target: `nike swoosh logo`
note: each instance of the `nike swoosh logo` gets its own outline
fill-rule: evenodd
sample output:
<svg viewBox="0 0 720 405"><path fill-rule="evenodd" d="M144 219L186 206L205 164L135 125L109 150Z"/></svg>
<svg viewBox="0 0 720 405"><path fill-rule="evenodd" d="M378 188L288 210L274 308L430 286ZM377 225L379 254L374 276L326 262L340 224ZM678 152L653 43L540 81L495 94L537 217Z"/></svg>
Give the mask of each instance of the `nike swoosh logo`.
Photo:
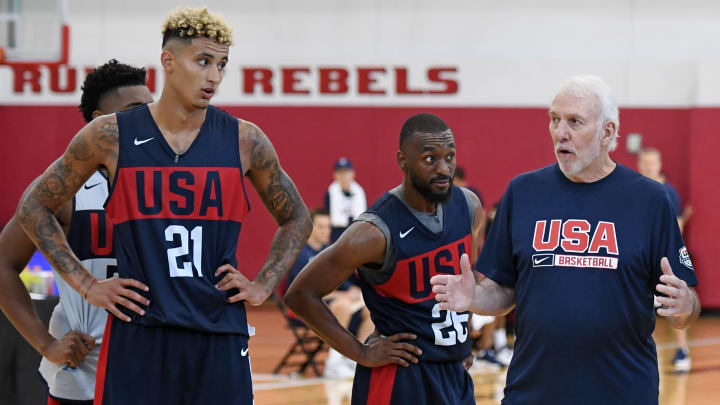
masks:
<svg viewBox="0 0 720 405"><path fill-rule="evenodd" d="M413 227L411 228L405 232L400 232L399 235L402 240L404 238L415 228Z"/></svg>
<svg viewBox="0 0 720 405"><path fill-rule="evenodd" d="M136 137L134 140L134 145L138 146L150 141L154 139L154 136L153 138L149 138L141 141L138 141Z"/></svg>
<svg viewBox="0 0 720 405"><path fill-rule="evenodd" d="M241 350L241 354L244 358L247 355L249 348L246 348Z"/></svg>
<svg viewBox="0 0 720 405"><path fill-rule="evenodd" d="M102 182L100 182L89 186L87 185L84 186L84 189L88 190L98 185L102 184Z"/></svg>
<svg viewBox="0 0 720 405"><path fill-rule="evenodd" d="M534 262L535 265L539 264L543 262L548 259L549 259L549 257L545 257L540 259L535 259Z"/></svg>

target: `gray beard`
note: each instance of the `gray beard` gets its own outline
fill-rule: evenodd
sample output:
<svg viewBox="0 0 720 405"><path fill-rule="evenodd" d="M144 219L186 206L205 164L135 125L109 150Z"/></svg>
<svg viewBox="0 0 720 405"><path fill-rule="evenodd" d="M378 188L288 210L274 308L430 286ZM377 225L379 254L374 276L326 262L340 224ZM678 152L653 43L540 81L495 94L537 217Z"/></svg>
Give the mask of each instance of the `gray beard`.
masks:
<svg viewBox="0 0 720 405"><path fill-rule="evenodd" d="M596 158L600 156L602 152L602 148L600 142L600 134L599 132L597 137L596 137L586 158L582 159L576 154L577 161L572 165L575 167L564 168L562 164L558 164L561 170L566 176L572 176L574 177L583 172Z"/></svg>

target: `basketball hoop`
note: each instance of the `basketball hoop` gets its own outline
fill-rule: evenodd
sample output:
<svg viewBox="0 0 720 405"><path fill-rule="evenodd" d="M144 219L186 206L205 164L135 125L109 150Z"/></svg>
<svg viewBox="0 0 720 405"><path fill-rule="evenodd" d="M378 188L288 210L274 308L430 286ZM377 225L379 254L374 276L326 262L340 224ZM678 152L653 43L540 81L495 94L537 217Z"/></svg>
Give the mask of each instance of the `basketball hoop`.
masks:
<svg viewBox="0 0 720 405"><path fill-rule="evenodd" d="M11 66L40 65L63 65L68 63L69 57L69 49L68 0L13 0L7 9L0 10L0 32L4 33L0 38L0 65Z"/></svg>

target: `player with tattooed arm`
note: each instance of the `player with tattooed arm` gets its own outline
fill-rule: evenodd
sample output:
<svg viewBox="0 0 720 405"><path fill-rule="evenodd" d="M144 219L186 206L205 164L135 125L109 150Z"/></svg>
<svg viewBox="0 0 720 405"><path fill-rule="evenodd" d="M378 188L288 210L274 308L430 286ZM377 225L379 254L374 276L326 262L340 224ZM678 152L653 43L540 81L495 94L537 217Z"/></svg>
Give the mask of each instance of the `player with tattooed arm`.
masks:
<svg viewBox="0 0 720 405"><path fill-rule="evenodd" d="M80 282L89 273L73 272L68 273L56 268L59 303L54 309L47 330L34 309L30 296L19 276L36 250L35 246L23 231L16 216L11 219L0 234L0 307L12 324L43 357L38 369L48 388L47 405L91 405L94 396L95 376L102 337L107 317L104 305L111 310L117 311L114 305L123 302L139 312L143 309L125 299L135 297L139 303L144 304L144 300L126 287L132 286L143 289L144 285L136 280L113 277L116 267L112 237L112 225L107 221L103 206L108 194L107 174L101 169L93 174L72 198L55 212L74 254L82 261L83 267L99 280L84 300ZM105 114L112 113L152 102L152 96L145 84L146 73L144 69L123 64L113 59L89 73L83 84L81 102L79 108L86 122Z"/></svg>
<svg viewBox="0 0 720 405"><path fill-rule="evenodd" d="M95 396L95 404L181 404L214 403L251 404L253 395L248 354L248 328L244 304L259 305L270 295L297 257L312 230L309 213L291 179L280 166L276 152L266 135L255 124L236 118L209 104L222 79L232 41L232 31L222 18L202 8L184 8L170 14L163 25L161 63L166 77L161 97L156 103L97 118L74 137L64 155L50 166L24 197L19 208L20 224L56 269L84 274L80 289L90 297L99 283L83 267L70 248L53 213L100 167L108 170L111 188L106 210L113 227L119 277L136 279L150 287L148 291L137 290L141 300L150 300L145 310L133 313L123 309L108 318L100 355ZM236 253L238 236L249 207L244 178L250 181L278 225L266 263L252 282L237 270Z"/></svg>

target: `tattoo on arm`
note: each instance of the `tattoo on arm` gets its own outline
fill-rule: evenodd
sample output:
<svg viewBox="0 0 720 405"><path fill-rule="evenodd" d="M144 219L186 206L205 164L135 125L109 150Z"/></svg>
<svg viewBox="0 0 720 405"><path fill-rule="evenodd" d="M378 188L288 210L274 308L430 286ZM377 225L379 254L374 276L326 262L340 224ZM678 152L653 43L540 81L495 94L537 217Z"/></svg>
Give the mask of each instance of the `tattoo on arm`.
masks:
<svg viewBox="0 0 720 405"><path fill-rule="evenodd" d="M37 181L33 183L21 200L18 210L18 218L21 226L57 271L67 274L80 273L81 279L77 281L80 285L73 285L76 289L91 281L92 277L82 266L70 248L62 228L55 215L67 201L73 198L74 194L98 167L117 156L117 124L108 120L84 128L71 142L63 156L54 162ZM112 138L113 128L115 133L114 147Z"/></svg>
<svg viewBox="0 0 720 405"><path fill-rule="evenodd" d="M100 149L100 153L104 154L107 158L107 161L115 162L117 160L119 145L119 134L118 125L116 120L106 120L94 131L92 136L95 146ZM106 171L109 168L105 167Z"/></svg>
<svg viewBox="0 0 720 405"><path fill-rule="evenodd" d="M280 166L275 150L266 135L256 126L247 122L248 128L248 136L251 147L251 162L248 174L263 202L278 224L279 228L274 237L268 259L255 280L263 284L268 292L272 291L283 278L294 262L305 244L312 229L308 211L293 182Z"/></svg>

